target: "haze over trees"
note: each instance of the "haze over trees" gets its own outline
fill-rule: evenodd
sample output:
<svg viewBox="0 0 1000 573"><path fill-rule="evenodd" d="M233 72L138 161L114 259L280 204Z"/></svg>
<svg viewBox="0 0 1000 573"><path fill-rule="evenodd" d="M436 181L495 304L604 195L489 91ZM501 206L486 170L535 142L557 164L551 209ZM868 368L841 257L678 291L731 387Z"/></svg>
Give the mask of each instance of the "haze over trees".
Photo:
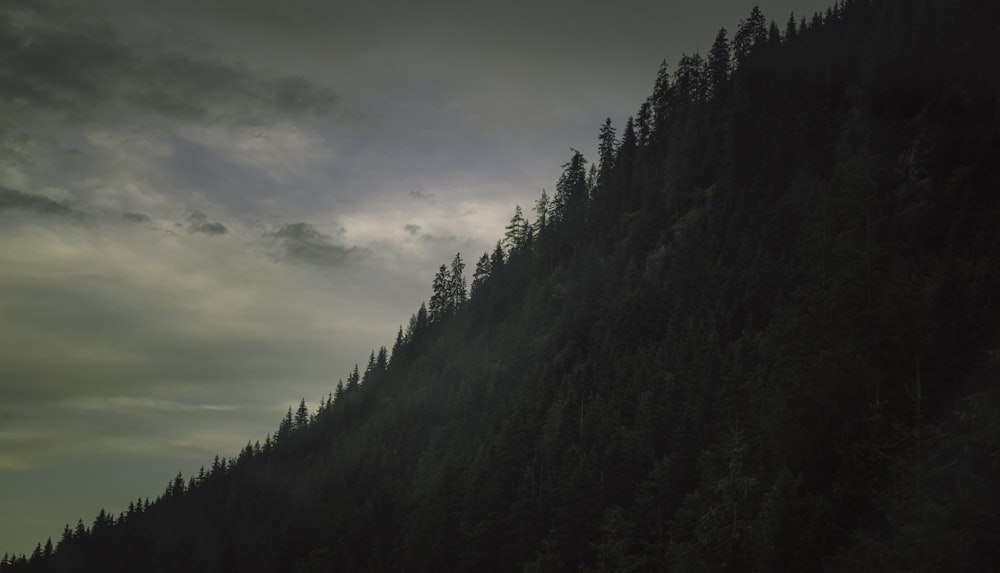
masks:
<svg viewBox="0 0 1000 573"><path fill-rule="evenodd" d="M392 349L373 351L363 371L356 366L314 412L290 408L275 434L193 476L176 475L157 499L132 502L126 512L78 522L27 556L3 557L0 571L709 571L980 571L1000 563L1000 416L1000 202L1000 78L993 5L985 0L845 0L810 18L789 17L782 30L756 9L731 33L719 31L707 56L688 55L656 72L652 94L620 129L604 121L594 164L572 150L551 198L543 191L528 220L519 206L494 250L477 258L469 294L461 254L437 270L429 299L400 330Z"/></svg>

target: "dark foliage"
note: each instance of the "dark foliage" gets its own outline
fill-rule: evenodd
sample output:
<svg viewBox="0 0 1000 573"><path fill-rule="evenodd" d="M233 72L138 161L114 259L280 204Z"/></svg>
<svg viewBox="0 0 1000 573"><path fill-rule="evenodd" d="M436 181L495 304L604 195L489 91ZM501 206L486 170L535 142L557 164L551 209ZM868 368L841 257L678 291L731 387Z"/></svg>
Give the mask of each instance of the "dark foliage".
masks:
<svg viewBox="0 0 1000 573"><path fill-rule="evenodd" d="M602 127L597 175L588 183L583 157L574 151L552 199L540 199L532 226L518 208L502 246L478 260L468 300L459 257L438 272L430 313L423 307L399 333L390 358L383 348L311 417L302 404L262 446L255 444L187 482L179 474L156 501L138 501L122 516L99 514L92 526L67 527L58 543L1 563L1 571L724 571L983 571L1000 564L1000 421L1000 203L1000 102L998 33L991 3L980 0L849 0L810 20L790 18L782 35L756 11L740 25L731 47L721 32L707 60L686 55L672 76L662 67L653 94L618 138L609 121Z"/></svg>

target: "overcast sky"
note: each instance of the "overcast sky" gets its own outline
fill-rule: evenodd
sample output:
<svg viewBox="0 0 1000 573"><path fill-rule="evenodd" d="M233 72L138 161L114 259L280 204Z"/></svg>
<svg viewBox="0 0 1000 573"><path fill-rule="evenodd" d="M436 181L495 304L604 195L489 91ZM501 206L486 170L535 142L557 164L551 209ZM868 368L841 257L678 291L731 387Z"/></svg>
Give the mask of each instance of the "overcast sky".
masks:
<svg viewBox="0 0 1000 573"><path fill-rule="evenodd" d="M572 146L592 157L599 125L609 116L620 127L650 93L659 61L707 49L721 25L733 32L755 3L751 0L665 0L658 2L383 0L324 2L313 0L108 0L72 1L0 0L0 551L26 552L81 517L89 524L99 508L120 512L132 498L157 496L179 469L186 475L274 430L287 407L304 397L312 406L374 348L387 345L429 292L435 269L460 251L470 265L499 238L517 203L528 209L543 187L551 191ZM825 1L760 1L766 16L783 23L791 11L812 15Z"/></svg>

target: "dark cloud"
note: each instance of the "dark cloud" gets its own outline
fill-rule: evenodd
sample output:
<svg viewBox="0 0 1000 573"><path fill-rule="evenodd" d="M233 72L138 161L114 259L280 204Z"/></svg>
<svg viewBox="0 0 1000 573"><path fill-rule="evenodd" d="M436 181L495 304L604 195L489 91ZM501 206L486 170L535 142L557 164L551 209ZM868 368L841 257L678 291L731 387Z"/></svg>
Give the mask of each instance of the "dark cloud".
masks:
<svg viewBox="0 0 1000 573"><path fill-rule="evenodd" d="M27 193L0 187L0 211L11 210L16 210L36 213L44 215L57 217L67 220L78 222L92 222L93 218L89 215L66 206L44 196Z"/></svg>
<svg viewBox="0 0 1000 573"><path fill-rule="evenodd" d="M432 204L436 203L434 194L425 192L422 190L411 190L408 194L410 197L421 201L428 202Z"/></svg>
<svg viewBox="0 0 1000 573"><path fill-rule="evenodd" d="M416 224L404 224L404 229L409 235L414 236L418 234L421 230L421 226Z"/></svg>
<svg viewBox="0 0 1000 573"><path fill-rule="evenodd" d="M187 218L188 222L188 231L191 233L202 233L211 236L223 235L229 232L227 227L221 223L208 220L207 216L200 211L196 210L190 213Z"/></svg>
<svg viewBox="0 0 1000 573"><path fill-rule="evenodd" d="M153 112L169 119L264 122L274 117L292 114L312 114L330 117L339 109L340 98L331 90L300 77L273 78L260 76L238 64L175 52L143 53L124 42L108 22L93 17L85 18L69 16L22 3L0 2L0 103L21 106L39 106L78 119L101 119L121 112L123 106Z"/></svg>
<svg viewBox="0 0 1000 573"><path fill-rule="evenodd" d="M331 90L315 85L300 77L279 78L271 82L273 103L278 110L282 112L295 115L307 111L322 115L330 115L336 111L341 101L340 97Z"/></svg>
<svg viewBox="0 0 1000 573"><path fill-rule="evenodd" d="M348 261L351 256L356 252L355 248L336 244L331 236L321 232L308 223L302 222L284 224L271 234L273 238L279 241L283 248L285 257L290 260L328 266L340 265Z"/></svg>
<svg viewBox="0 0 1000 573"><path fill-rule="evenodd" d="M458 237L455 235L443 236L439 236L427 233L420 236L420 240L427 242L439 242L441 243L454 242L458 240Z"/></svg>
<svg viewBox="0 0 1000 573"><path fill-rule="evenodd" d="M121 220L132 223L146 223L151 221L150 217L146 214L135 212L126 212L121 215Z"/></svg>

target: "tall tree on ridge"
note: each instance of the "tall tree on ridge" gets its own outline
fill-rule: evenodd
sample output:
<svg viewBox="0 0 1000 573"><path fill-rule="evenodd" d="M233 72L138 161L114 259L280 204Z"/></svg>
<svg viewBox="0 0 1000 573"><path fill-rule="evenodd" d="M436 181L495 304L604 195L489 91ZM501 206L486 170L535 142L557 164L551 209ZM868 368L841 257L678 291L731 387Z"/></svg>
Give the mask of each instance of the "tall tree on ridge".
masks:
<svg viewBox="0 0 1000 573"><path fill-rule="evenodd" d="M520 206L516 205L514 214L510 222L505 228L504 242L506 243L509 253L512 255L521 251L529 241L530 227L527 221L524 217Z"/></svg>
<svg viewBox="0 0 1000 573"><path fill-rule="evenodd" d="M483 254L477 262L475 270L473 274L473 280L471 286L471 293L473 297L481 290L490 274L490 261L489 254L485 252Z"/></svg>
<svg viewBox="0 0 1000 573"><path fill-rule="evenodd" d="M733 54L735 68L741 66L754 49L766 42L768 36L766 20L759 7L755 6L747 19L741 20L733 41Z"/></svg>
<svg viewBox="0 0 1000 573"><path fill-rule="evenodd" d="M731 51L726 28L721 28L717 34L708 56L707 67L708 68L710 99L714 101L720 101L727 92L731 66Z"/></svg>
<svg viewBox="0 0 1000 573"><path fill-rule="evenodd" d="M451 263L450 274L448 282L449 287L448 292L449 305L448 312L453 313L457 311L465 302L467 298L467 283L464 274L465 265L461 257L460 253L457 252Z"/></svg>
<svg viewBox="0 0 1000 573"><path fill-rule="evenodd" d="M611 119L607 118L600 129L598 137L598 158L595 191L592 197L595 207L599 212L599 216L603 216L602 211L612 211L615 206L615 199L612 195L612 185L618 148L618 142L615 129L612 124Z"/></svg>
<svg viewBox="0 0 1000 573"><path fill-rule="evenodd" d="M586 166L587 162L578 150L572 149L573 154L569 162L563 164L563 172L557 183L554 201L557 218L561 224L570 226L572 231L575 226L583 223L585 210L587 205L587 183Z"/></svg>
<svg viewBox="0 0 1000 573"><path fill-rule="evenodd" d="M449 286L450 278L446 265L441 264L432 282L432 294L429 305L429 318L432 323L438 322L445 316L448 311L449 305Z"/></svg>

